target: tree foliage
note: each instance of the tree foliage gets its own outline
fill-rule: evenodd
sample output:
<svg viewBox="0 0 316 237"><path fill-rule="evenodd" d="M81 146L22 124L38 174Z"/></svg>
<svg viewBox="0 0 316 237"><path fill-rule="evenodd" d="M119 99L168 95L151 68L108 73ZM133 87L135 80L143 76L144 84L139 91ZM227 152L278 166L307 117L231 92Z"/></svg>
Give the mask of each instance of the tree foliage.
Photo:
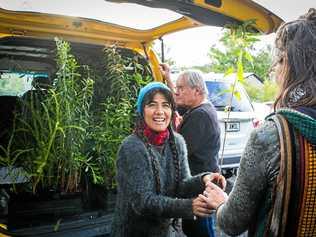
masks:
<svg viewBox="0 0 316 237"><path fill-rule="evenodd" d="M234 57L242 47L246 51L247 51L252 58L252 60L250 60L246 57L243 58L243 62L244 71L253 72L257 75L264 79L269 78L267 73L272 61L271 51L271 47L268 46L258 51L255 50L255 44L258 40L257 34L249 32L241 39L236 34L232 34L231 30L226 29L220 41L223 45L224 49L220 49L217 47L211 47L208 55L211 59L211 63L210 67L213 72L220 72L222 73L226 71L231 67L236 64L236 57Z"/></svg>
<svg viewBox="0 0 316 237"><path fill-rule="evenodd" d="M263 88L259 90L259 89L255 87L245 83L244 86L249 96L252 100L253 101L259 102L272 101L274 100L277 93L277 85L275 81L267 80L265 80L263 84Z"/></svg>
<svg viewBox="0 0 316 237"><path fill-rule="evenodd" d="M276 88L275 82L269 80L269 69L272 62L271 46L267 46L259 50L256 50L256 42L259 42L258 35L244 28L251 26L251 22L244 27L231 26L227 29L225 29L224 33L220 40L222 44L223 48L211 47L208 56L211 58L210 71L221 73L226 73L237 65L240 58L244 72L252 72L264 80L263 91L258 91L258 89L249 85L246 85L246 89L252 99L258 101L272 100L275 98Z"/></svg>

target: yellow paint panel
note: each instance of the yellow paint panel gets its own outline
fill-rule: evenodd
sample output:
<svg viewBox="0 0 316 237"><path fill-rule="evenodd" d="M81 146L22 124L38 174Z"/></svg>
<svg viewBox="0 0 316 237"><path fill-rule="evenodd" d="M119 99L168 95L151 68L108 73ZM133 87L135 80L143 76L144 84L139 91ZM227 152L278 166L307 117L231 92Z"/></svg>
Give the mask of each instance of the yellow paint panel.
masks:
<svg viewBox="0 0 316 237"><path fill-rule="evenodd" d="M83 42L103 44L106 42L118 42L122 45L131 43L150 42L169 32L173 32L192 27L198 26L198 23L186 18L182 18L174 22L172 22L150 30L138 30L88 19L79 18L37 13L30 13L14 12L0 9L0 34L27 36L33 36L47 38L61 37L66 39Z"/></svg>
<svg viewBox="0 0 316 237"><path fill-rule="evenodd" d="M10 237L8 235L2 234L0 232L0 237ZM7 229L7 226L4 224L0 224L1 227L5 229Z"/></svg>
<svg viewBox="0 0 316 237"><path fill-rule="evenodd" d="M282 22L282 20L278 18L271 13L260 6L251 1L247 0L222 0L222 4L219 8L206 4L204 0L194 0L194 3L197 5L225 15L231 17L240 21L243 21L252 19L256 19L256 25L257 29L264 33L270 33L276 30Z"/></svg>

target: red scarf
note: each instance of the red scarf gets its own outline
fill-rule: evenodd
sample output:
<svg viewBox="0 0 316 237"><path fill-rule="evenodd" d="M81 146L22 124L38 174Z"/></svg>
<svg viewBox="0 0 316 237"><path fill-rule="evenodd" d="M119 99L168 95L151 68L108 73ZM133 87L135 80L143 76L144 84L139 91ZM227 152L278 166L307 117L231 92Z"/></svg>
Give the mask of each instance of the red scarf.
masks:
<svg viewBox="0 0 316 237"><path fill-rule="evenodd" d="M148 139L148 141L150 144L159 146L164 144L167 139L169 138L169 130L167 129L161 132L156 132L151 129L145 124L144 130L143 132L144 136Z"/></svg>

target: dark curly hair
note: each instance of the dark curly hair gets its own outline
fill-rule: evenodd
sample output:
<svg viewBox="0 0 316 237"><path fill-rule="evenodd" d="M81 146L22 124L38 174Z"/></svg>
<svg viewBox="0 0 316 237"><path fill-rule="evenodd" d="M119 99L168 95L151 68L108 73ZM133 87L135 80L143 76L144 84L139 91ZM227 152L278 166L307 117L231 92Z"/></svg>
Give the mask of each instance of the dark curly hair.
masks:
<svg viewBox="0 0 316 237"><path fill-rule="evenodd" d="M280 89L275 104L275 109L283 107L294 108L300 106L304 106L311 107L316 106L316 27L316 10L312 7L306 14L293 21L281 25L277 32L275 44L276 45L277 55L275 58L275 63L283 63L283 67L281 68L280 83Z"/></svg>

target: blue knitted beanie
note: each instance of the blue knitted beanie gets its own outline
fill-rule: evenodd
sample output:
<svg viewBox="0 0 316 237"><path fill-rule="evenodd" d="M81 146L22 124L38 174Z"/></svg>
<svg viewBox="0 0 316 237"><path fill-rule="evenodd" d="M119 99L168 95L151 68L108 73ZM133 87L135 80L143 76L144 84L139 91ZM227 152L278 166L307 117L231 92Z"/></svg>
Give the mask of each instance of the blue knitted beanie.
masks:
<svg viewBox="0 0 316 237"><path fill-rule="evenodd" d="M155 89L164 89L170 91L170 89L164 84L160 82L151 82L146 85L147 86L142 87L140 91L138 96L136 105L137 107L137 112L142 115L143 114L142 107L143 100L146 94L151 91Z"/></svg>

